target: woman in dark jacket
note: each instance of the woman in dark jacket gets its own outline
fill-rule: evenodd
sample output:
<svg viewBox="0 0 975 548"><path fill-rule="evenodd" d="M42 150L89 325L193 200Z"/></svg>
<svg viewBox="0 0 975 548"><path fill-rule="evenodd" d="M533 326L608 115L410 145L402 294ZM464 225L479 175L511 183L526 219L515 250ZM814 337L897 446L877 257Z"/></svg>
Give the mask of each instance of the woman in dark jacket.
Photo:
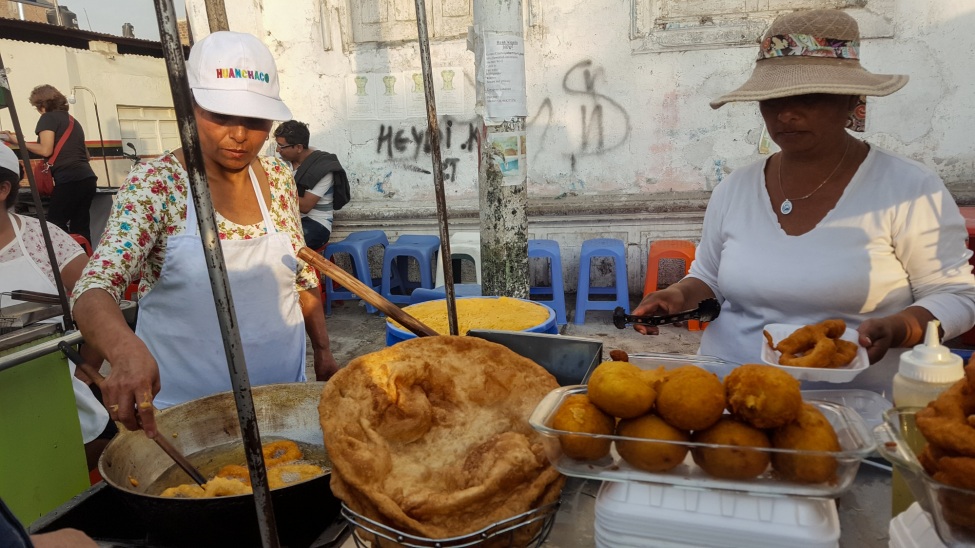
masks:
<svg viewBox="0 0 975 548"><path fill-rule="evenodd" d="M90 232L90 207L96 191L97 176L90 166L84 131L76 120L51 169L55 184L54 191L50 201L47 220L69 233L80 234L93 244ZM68 130L70 118L67 98L52 85L39 85L32 90L29 101L41 114L35 130L38 137L38 143L23 143L30 152L47 158L51 156L62 137ZM12 143L17 143L16 134L7 131L7 139Z"/></svg>

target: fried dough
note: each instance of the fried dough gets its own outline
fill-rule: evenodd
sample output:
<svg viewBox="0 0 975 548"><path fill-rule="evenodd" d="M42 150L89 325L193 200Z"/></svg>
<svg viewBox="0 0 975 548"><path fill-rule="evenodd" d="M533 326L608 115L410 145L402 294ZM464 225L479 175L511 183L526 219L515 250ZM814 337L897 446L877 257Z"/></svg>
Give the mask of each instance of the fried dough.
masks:
<svg viewBox="0 0 975 548"><path fill-rule="evenodd" d="M552 466L544 453L542 439L529 425L527 419L540 400L558 385L554 377L538 365L503 346L476 337L418 337L353 360L326 384L319 407L325 444L333 464L331 486L333 493L356 512L400 531L428 538L461 536L558 499L564 479Z"/></svg>

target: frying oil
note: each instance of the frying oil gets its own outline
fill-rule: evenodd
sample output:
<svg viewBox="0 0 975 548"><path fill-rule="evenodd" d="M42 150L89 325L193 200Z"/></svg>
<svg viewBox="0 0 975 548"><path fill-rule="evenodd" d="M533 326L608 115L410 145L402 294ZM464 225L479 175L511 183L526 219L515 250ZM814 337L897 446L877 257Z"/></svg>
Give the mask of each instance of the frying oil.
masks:
<svg viewBox="0 0 975 548"><path fill-rule="evenodd" d="M246 466L246 460L242 439L202 450L186 457L206 479L212 479L222 467L233 464ZM168 488L184 484L193 483L192 479L177 465L173 464L154 481L145 492L154 495L158 495ZM326 473L330 472L332 464L328 457L324 447L303 442L296 442L304 457L292 464L313 464L322 467ZM279 437L261 437L264 445L277 441L294 441Z"/></svg>

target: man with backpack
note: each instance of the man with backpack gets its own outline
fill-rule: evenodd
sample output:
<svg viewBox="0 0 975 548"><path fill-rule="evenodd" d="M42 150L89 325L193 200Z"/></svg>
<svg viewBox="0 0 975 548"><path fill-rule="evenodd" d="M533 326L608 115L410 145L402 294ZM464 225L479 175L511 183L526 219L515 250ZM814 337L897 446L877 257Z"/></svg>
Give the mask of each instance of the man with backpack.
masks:
<svg viewBox="0 0 975 548"><path fill-rule="evenodd" d="M294 176L298 189L298 200L306 246L316 249L323 247L328 241L331 233L334 211L341 209L350 199L349 181L346 173L335 155L328 152L315 149L309 146L310 135L307 124L294 120L283 122L274 132L278 153L282 159L291 163L295 171Z"/></svg>

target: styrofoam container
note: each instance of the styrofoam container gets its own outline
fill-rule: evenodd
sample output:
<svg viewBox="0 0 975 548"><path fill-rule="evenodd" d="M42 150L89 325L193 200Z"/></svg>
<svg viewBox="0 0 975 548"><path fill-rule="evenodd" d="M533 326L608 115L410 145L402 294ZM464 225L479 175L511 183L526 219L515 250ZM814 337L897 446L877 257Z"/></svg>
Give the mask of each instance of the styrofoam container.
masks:
<svg viewBox="0 0 975 548"><path fill-rule="evenodd" d="M839 546L840 522L834 502L829 499L793 497L760 496L727 492L689 489L637 482L604 482L599 491L595 505L596 546L747 546L751 548L827 548Z"/></svg>
<svg viewBox="0 0 975 548"><path fill-rule="evenodd" d="M859 336L857 331L847 328L840 339L858 344L857 356L847 366L836 368L783 366L779 364L780 353L769 346L768 341L762 336L762 358L765 363L781 368L798 380L843 383L851 381L869 367L869 359L865 348L859 346L858 341ZM764 327L776 344L804 326L795 324L770 324Z"/></svg>
<svg viewBox="0 0 975 548"><path fill-rule="evenodd" d="M889 548L945 548L945 544L940 539L927 513L922 510L919 504L915 502L906 510L891 520L889 528Z"/></svg>

